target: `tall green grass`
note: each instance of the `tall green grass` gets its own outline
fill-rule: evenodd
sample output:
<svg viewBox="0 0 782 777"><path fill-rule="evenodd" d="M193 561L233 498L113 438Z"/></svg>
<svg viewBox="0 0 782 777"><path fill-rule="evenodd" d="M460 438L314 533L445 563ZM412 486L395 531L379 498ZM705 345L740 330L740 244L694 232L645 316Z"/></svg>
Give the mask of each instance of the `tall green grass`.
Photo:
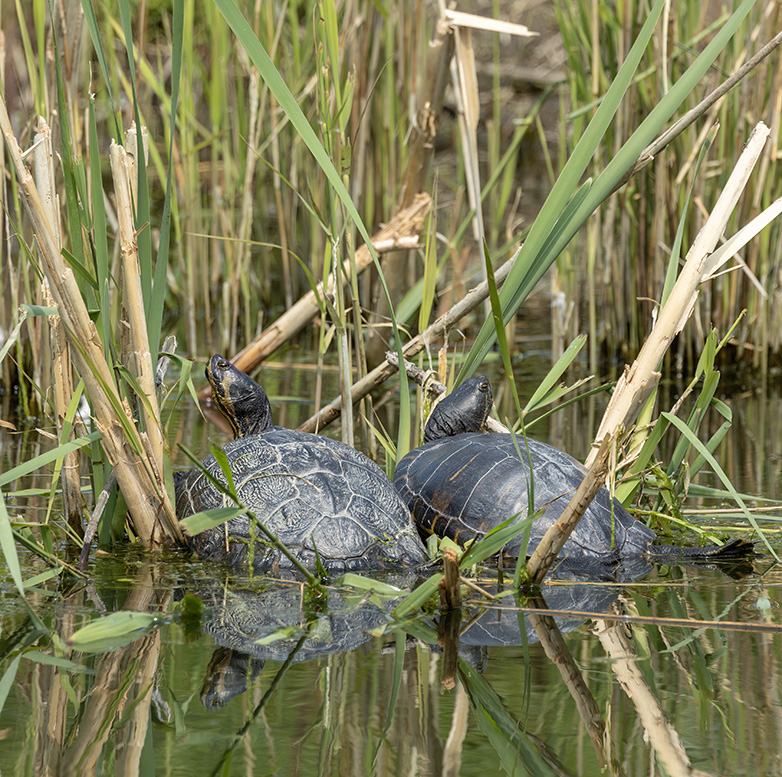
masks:
<svg viewBox="0 0 782 777"><path fill-rule="evenodd" d="M592 226L564 251L557 263L558 283L576 310L564 339L588 327L594 341L590 369L597 369L600 346L608 353L634 354L645 339L664 278L689 188L697 205L688 211L683 227L685 247L693 241L753 126L761 119L778 132L732 220L732 233L782 194L779 152L779 50L657 155L652 163L631 178L626 187L594 215ZM780 350L779 261L782 232L777 222L741 254L745 267L716 279L704 288L693 324L679 338L669 362L677 370L685 362L694 367L710 322L721 332L727 332L743 309L749 311L722 358L733 364L743 364L765 375L770 360L777 360ZM691 73L693 64L728 18L732 6L718 9L708 4L680 3L672 7L667 29L659 31L644 55L617 116L608 128L600 151L589 164L586 174L597 178L645 121ZM567 55L568 90L562 96L568 133L558 155L561 169L574 151L572 139L580 138L585 123L602 102L606 84L612 81L635 35L633 27L642 10L637 2L622 7L571 0L556 0L557 16ZM780 2L757 3L748 8L735 34L716 52L712 63L682 97L680 112L691 109L779 31L782 14ZM716 124L720 126L703 174L697 174L695 159L708 131Z"/></svg>

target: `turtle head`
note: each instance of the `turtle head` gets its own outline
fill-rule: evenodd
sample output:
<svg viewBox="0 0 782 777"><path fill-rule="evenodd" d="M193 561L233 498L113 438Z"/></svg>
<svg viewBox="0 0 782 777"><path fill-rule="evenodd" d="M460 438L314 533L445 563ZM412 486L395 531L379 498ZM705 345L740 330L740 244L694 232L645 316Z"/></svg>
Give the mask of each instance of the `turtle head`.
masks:
<svg viewBox="0 0 782 777"><path fill-rule="evenodd" d="M271 407L267 396L262 387L221 355L215 354L210 358L205 370L205 374L211 386L215 403L217 407L230 424L236 438L261 433L272 427Z"/></svg>
<svg viewBox="0 0 782 777"><path fill-rule="evenodd" d="M467 432L477 432L484 426L492 407L493 397L491 386L487 378L483 376L477 376L464 382L449 395L435 406L425 427L424 442L427 442Z"/></svg>

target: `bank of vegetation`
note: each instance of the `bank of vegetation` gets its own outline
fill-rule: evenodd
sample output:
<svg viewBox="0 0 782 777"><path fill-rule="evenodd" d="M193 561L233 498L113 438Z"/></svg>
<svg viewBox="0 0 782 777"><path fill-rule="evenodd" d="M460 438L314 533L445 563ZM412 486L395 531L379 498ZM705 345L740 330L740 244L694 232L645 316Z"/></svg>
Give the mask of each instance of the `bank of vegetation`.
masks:
<svg viewBox="0 0 782 777"><path fill-rule="evenodd" d="M507 81L514 46L532 51L524 26L418 7L322 4L242 7L225 0L204 7L181 0L172 5L150 4L139 17L128 2L119 2L117 16L91 4L66 3L53 21L44 1L6 13L3 23L13 56L6 62L1 120L5 141L6 258L2 268L3 383L18 404L17 422L48 419L59 446L4 473L0 485L14 500L24 495L19 477L55 463L47 496L63 495L65 522L52 520L52 503L42 524L11 523L2 505L3 549L11 557L17 542L51 558L59 538L81 542L85 506L101 520L96 528L103 542L129 532L147 548L182 541L173 509L168 424L154 374L165 333L178 337L176 396L187 401L197 388L189 359L224 350L248 370L305 329L320 364L339 363L341 395L330 404L349 442L353 439L352 405L390 374L385 348L411 358L433 341L412 336L415 329L446 340L462 320L475 325L468 350L441 373L450 380L474 373L498 338L508 376L517 350L513 321L544 276L550 284L554 371L532 404L544 410L563 397L556 385L582 343L574 334L588 332L588 366L597 371L600 352L639 358L615 391L599 436L618 438L634 453L620 496L630 501L662 435L675 426L683 436L669 474L692 457L692 472L707 464L723 430L705 444L695 434L708 407L730 416L715 397L720 359L746 360L764 377L780 349L779 176L780 59L777 53L780 4L744 2L722 16L704 7L632 6L618 10L562 1L556 6L563 53L559 80L543 70L526 74L536 94L508 116ZM652 427L656 386L673 344L677 364L687 365L701 396L683 422L673 410ZM518 223L520 150L537 145L551 188L537 212ZM403 380L399 428L389 449L392 458L410 448L413 416ZM480 276L486 278L459 317L436 317ZM444 115L456 113L448 151L440 150ZM94 426L84 429L76 410L84 394ZM493 54L489 80L476 50ZM113 478L100 513L93 502ZM639 418L639 432L629 441L622 436ZM316 411L331 401L316 391ZM758 526L727 482L752 527ZM369 403L356 417L373 418Z"/></svg>

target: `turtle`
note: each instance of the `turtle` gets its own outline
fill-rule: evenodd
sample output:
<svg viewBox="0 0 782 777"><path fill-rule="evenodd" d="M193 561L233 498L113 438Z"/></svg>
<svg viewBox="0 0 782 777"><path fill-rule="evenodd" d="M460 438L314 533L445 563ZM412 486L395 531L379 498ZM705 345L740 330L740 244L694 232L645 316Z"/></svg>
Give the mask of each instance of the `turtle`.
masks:
<svg viewBox="0 0 782 777"><path fill-rule="evenodd" d="M273 426L270 402L262 387L221 355L212 355L204 371L212 388L215 404L232 428L234 439L222 446L240 502L270 529L307 568L315 569L318 558L329 573L389 569L416 565L428 558L408 510L385 473L371 459L346 444L326 437ZM290 560L264 540L264 535L247 514L242 514L219 526L187 538L188 545L201 559L226 560L237 566L247 565L250 554L255 571L292 568ZM234 506L233 500L217 488L199 467L193 467L176 478L176 511L179 519L211 508ZM214 455L209 455L200 465L214 478L225 485L226 478Z"/></svg>
<svg viewBox="0 0 782 777"><path fill-rule="evenodd" d="M542 513L532 522L527 550L532 552L550 526L560 517L588 470L573 457L549 444L508 434L481 432L492 406L493 397L489 381L483 375L465 381L434 408L425 428L424 444L405 455L397 465L394 483L411 512L423 538L432 534L449 537L462 545L484 535L508 519L523 520L529 513L528 497L530 461L533 475L534 509ZM742 558L753 552L753 543L738 539L719 546L689 548L655 544L656 533L632 516L604 487L600 489L564 546L559 558L580 573L590 567L601 568L629 561L668 563ZM504 547L503 554L518 557L523 533ZM642 575L636 565L628 577L635 579Z"/></svg>

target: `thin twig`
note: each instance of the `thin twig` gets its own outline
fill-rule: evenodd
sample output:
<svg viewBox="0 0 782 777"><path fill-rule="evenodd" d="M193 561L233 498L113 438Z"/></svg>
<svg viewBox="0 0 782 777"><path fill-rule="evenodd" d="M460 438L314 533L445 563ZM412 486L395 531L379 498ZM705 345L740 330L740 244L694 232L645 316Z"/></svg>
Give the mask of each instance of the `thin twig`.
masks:
<svg viewBox="0 0 782 777"><path fill-rule="evenodd" d="M636 162L625 174L616 185L613 191L617 191L634 175L653 161L655 156L675 139L688 127L704 114L720 99L782 44L782 32L778 32L771 40L740 68L716 88L696 106L689 111L651 143L641 154Z"/></svg>
<svg viewBox="0 0 782 777"><path fill-rule="evenodd" d="M404 357L410 358L440 339L464 316L481 304L489 296L488 283L484 281L476 286L461 300L446 313L441 316L430 326L407 343L403 349ZM396 372L396 367L385 360L352 387L351 396L354 403L381 384ZM336 397L332 402L297 428L302 431L315 432L325 427L339 417L342 407L342 397ZM505 280L518 255L518 251L510 259L495 272L495 281L499 287Z"/></svg>

